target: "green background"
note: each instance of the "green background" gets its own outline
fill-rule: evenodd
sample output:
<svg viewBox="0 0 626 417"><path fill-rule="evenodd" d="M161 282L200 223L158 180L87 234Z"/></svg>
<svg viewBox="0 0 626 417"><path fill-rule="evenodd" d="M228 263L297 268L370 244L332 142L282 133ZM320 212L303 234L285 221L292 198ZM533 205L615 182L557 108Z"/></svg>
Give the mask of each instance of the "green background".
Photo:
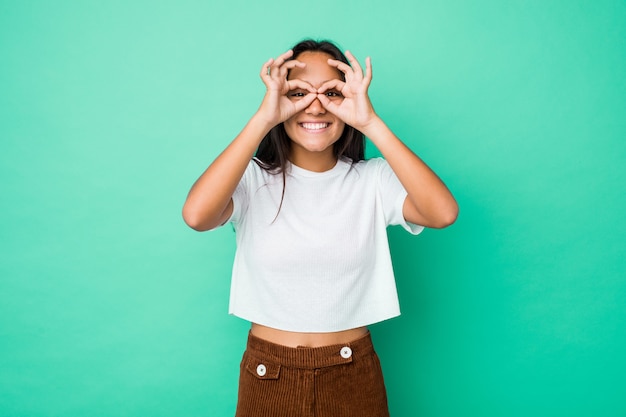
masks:
<svg viewBox="0 0 626 417"><path fill-rule="evenodd" d="M232 228L198 234L185 226L179 211L193 181L239 131L260 103L264 88L258 76L262 63L306 36L334 39L362 60L371 55L375 74L370 93L377 111L399 136L434 168L456 195L462 211L455 226L414 237L395 227L389 230L403 316L371 327L385 372L392 417L626 416L626 284L625 280L626 138L626 4L623 0L329 1L156 1L0 1L0 416L229 416L234 414L239 364L249 324L227 314L230 269L235 248Z"/></svg>

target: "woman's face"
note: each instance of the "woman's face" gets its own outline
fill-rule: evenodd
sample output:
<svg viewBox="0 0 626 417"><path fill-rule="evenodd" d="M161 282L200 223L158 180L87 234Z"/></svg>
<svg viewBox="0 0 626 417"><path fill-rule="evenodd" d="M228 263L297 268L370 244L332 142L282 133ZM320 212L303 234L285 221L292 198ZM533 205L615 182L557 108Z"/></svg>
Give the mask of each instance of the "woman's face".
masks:
<svg viewBox="0 0 626 417"><path fill-rule="evenodd" d="M292 141L292 145L290 157L291 162L298 166L306 168L307 162L312 160L321 161L336 162L333 152L333 145L341 137L345 124L338 118L323 107L317 98L308 107L284 122L285 131ZM300 79L310 84L317 89L327 81L335 79L342 79L341 74L338 69L330 66L327 61L331 56L322 52L312 52L308 51L300 54L296 59L306 64L305 68L295 68L290 71L289 79ZM298 100L309 92L308 91L294 90L287 93L291 100ZM332 100L343 100L341 94L334 90L324 92Z"/></svg>

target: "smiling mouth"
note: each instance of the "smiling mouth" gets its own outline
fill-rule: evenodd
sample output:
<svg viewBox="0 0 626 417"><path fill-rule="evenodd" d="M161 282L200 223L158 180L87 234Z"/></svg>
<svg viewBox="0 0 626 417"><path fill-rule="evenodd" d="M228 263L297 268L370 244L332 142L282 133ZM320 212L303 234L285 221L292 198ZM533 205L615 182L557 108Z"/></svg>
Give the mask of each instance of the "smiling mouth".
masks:
<svg viewBox="0 0 626 417"><path fill-rule="evenodd" d="M323 130L327 128L330 124L331 123L310 123L304 122L306 123L299 123L299 125L309 132L318 132Z"/></svg>

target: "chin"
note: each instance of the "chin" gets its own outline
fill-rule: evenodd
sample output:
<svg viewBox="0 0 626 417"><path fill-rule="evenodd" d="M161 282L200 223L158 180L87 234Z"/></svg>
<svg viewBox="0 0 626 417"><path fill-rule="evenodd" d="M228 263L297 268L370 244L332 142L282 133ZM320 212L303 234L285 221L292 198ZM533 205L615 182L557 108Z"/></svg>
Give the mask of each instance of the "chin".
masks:
<svg viewBox="0 0 626 417"><path fill-rule="evenodd" d="M305 150L309 152L316 153L326 152L333 149L334 142L330 142L332 143L319 144L321 143L300 143L300 146Z"/></svg>

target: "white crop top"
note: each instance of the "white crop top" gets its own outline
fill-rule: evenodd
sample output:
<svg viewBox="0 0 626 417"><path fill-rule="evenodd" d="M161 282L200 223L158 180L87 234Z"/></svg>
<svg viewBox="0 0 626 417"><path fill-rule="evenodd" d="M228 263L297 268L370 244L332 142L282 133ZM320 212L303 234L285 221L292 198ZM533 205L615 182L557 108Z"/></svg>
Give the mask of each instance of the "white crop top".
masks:
<svg viewBox="0 0 626 417"><path fill-rule="evenodd" d="M419 234L423 227L407 223L401 212L407 194L387 162L380 157L352 164L350 160L340 160L333 169L320 173L308 171L294 165L288 166L283 202L279 212L283 187L283 174L270 174L251 160L233 196L234 208L230 219L236 232L237 249L232 274L229 313L252 322L278 329L297 332L335 332L367 325L398 316L400 312L386 231L387 225L401 225L412 234Z"/></svg>

